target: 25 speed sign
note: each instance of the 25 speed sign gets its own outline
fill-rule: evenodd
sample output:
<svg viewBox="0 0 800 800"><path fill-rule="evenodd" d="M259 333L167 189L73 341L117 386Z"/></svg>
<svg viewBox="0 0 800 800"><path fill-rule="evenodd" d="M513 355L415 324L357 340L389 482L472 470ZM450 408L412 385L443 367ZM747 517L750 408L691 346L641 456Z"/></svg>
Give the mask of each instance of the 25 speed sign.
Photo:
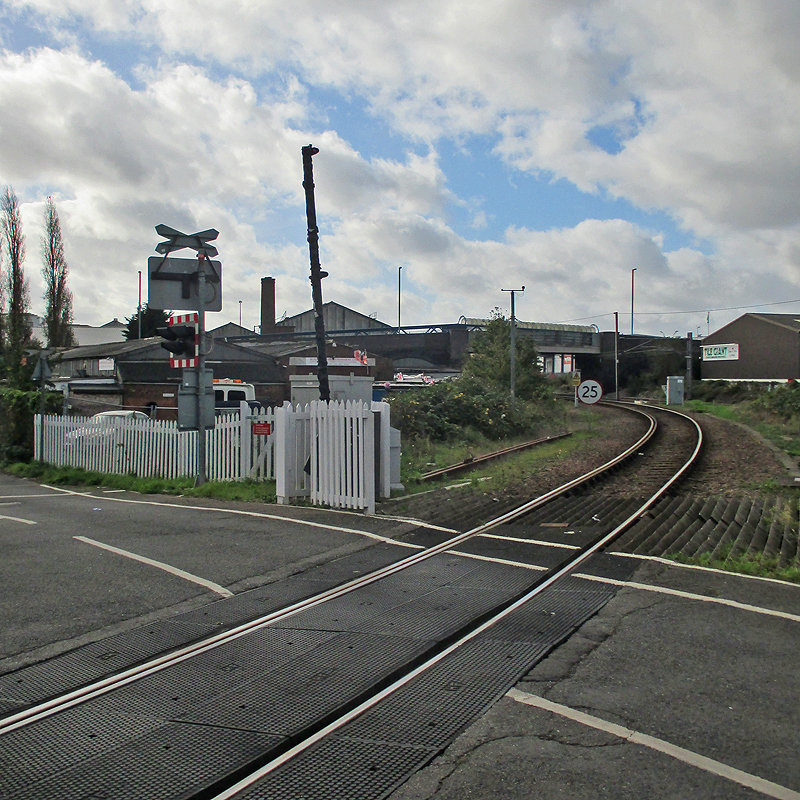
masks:
<svg viewBox="0 0 800 800"><path fill-rule="evenodd" d="M577 391L578 399L582 402L588 404L593 404L598 402L602 397L602 387L597 381L591 380L584 380L578 387Z"/></svg>

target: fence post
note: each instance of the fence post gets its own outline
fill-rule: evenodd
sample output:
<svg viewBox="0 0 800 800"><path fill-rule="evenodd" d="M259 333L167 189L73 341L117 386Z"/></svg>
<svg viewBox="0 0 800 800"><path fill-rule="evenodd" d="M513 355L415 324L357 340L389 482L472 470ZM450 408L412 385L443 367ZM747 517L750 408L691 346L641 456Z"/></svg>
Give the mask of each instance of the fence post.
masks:
<svg viewBox="0 0 800 800"><path fill-rule="evenodd" d="M239 434L238 438L240 451L240 478L245 479L249 477L252 467L252 426L249 418L250 414L250 407L247 401L240 401L239 416Z"/></svg>
<svg viewBox="0 0 800 800"><path fill-rule="evenodd" d="M287 489L289 484L288 467L289 458L288 447L288 426L289 410L286 403L282 407L275 407L275 472L277 503L286 504L290 501Z"/></svg>
<svg viewBox="0 0 800 800"><path fill-rule="evenodd" d="M373 411L377 414L379 422L379 441L376 448L377 456L380 460L380 484L378 492L380 497L387 498L391 496L391 450L390 407L388 403L382 402L377 402L372 404Z"/></svg>
<svg viewBox="0 0 800 800"><path fill-rule="evenodd" d="M364 441L364 465L365 493L366 509L368 514L375 514L376 498L375 462L375 443L374 439L375 433L374 417L371 408L371 403L364 403L359 400L359 414L362 418Z"/></svg>

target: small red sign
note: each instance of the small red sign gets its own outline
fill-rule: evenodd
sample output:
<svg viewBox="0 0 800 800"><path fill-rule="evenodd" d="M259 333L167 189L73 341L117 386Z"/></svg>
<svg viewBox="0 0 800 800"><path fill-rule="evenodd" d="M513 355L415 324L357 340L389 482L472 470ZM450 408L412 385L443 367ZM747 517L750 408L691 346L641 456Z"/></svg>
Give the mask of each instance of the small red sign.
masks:
<svg viewBox="0 0 800 800"><path fill-rule="evenodd" d="M253 422L253 435L263 435L268 436L272 434L272 423L266 422Z"/></svg>

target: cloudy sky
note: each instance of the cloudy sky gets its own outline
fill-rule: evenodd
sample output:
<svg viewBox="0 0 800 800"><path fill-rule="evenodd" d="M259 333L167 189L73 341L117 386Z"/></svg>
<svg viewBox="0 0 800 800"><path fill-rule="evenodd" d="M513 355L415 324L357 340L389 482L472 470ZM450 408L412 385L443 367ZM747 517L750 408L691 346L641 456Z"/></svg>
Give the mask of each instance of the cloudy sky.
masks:
<svg viewBox="0 0 800 800"><path fill-rule="evenodd" d="M0 185L12 185L23 205L33 312L43 311L39 239L44 199L53 195L63 224L76 322L97 324L131 315L136 309L138 276L154 252L159 222L189 232L214 227L223 267L223 312L209 315L209 328L239 317L248 328L258 324L260 277L276 277L278 315L312 307L300 147L311 142L321 150L314 162L325 298L397 325L399 271L402 266L402 324L446 323L510 308L507 289L525 286L516 308L521 320L593 324L610 331L619 311L621 331L630 331L631 277L635 267L636 332L703 335L747 311L800 312L800 47L800 4L795 0L315 0L305 3L269 0L6 0L0 6Z"/></svg>

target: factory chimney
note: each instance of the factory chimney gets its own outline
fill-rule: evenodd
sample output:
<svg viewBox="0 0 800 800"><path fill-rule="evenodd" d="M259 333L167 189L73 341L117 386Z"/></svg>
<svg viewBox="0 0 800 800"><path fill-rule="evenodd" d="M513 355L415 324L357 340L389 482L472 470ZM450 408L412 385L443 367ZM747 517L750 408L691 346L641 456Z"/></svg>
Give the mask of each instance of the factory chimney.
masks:
<svg viewBox="0 0 800 800"><path fill-rule="evenodd" d="M276 316L275 279L271 277L264 277L261 281L261 327L260 332L263 334L269 332L275 328Z"/></svg>

